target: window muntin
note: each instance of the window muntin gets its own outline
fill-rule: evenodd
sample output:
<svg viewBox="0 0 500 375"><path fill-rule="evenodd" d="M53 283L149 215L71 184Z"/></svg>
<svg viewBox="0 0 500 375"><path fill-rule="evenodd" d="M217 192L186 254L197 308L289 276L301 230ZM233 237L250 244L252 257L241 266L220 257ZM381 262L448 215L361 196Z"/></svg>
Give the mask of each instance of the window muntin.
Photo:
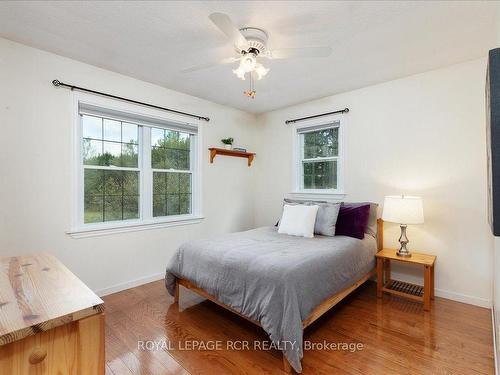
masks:
<svg viewBox="0 0 500 375"><path fill-rule="evenodd" d="M312 161L308 162L303 162L303 185L304 189L337 189L337 161Z"/></svg>
<svg viewBox="0 0 500 375"><path fill-rule="evenodd" d="M151 166L153 170L153 217L158 217L176 215L185 215L192 213L192 198L191 139L192 135L183 132L156 128L151 128Z"/></svg>
<svg viewBox="0 0 500 375"><path fill-rule="evenodd" d="M139 172L134 171L116 170L105 170L101 169L85 168L84 173L84 223L95 223L139 218Z"/></svg>
<svg viewBox="0 0 500 375"><path fill-rule="evenodd" d="M325 158L338 156L338 136L339 128L336 127L324 129L303 133L304 140L303 155L304 159Z"/></svg>
<svg viewBox="0 0 500 375"><path fill-rule="evenodd" d="M298 129L299 145L299 158L297 168L299 190L304 191L336 191L339 189L340 145L340 127L338 122L334 124L317 127Z"/></svg>
<svg viewBox="0 0 500 375"><path fill-rule="evenodd" d="M83 139L82 149L83 155L83 163L87 166L91 165L138 168L138 125L104 118L86 115L82 115Z"/></svg>
<svg viewBox="0 0 500 375"><path fill-rule="evenodd" d="M93 113L80 113L81 134L80 138L82 178L80 222L84 224L100 225L107 222L148 221L154 222L168 217L175 220L175 216L193 215L193 175L196 170L195 145L196 129L191 133L193 126L188 126L185 131L154 127L142 121L135 123L127 119L123 121ZM174 124L173 129L180 129L178 125Z"/></svg>

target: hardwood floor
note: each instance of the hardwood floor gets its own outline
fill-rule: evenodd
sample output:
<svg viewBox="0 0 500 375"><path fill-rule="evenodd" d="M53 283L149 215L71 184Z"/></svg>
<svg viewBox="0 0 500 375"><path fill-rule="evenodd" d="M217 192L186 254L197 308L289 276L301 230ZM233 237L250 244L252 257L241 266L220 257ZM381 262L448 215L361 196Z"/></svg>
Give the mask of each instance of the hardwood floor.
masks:
<svg viewBox="0 0 500 375"><path fill-rule="evenodd" d="M424 314L422 304L387 296L378 301L374 282L368 282L305 330L304 339L314 343L332 342L363 343L363 349L355 352L336 350L306 350L302 362L304 374L384 374L494 374L494 359L490 310L460 303L436 297L431 312ZM180 310L167 293L162 280L104 297L106 313L106 375L211 374L282 374L282 355L276 350L226 350L227 341L240 340L250 342L268 340L267 335L251 323L208 301L202 299L181 287L181 299ZM218 339L225 350L187 350L187 344L204 341L215 343ZM158 350L148 350L137 347L141 341L153 340L160 346ZM145 348L155 343L144 343Z"/></svg>

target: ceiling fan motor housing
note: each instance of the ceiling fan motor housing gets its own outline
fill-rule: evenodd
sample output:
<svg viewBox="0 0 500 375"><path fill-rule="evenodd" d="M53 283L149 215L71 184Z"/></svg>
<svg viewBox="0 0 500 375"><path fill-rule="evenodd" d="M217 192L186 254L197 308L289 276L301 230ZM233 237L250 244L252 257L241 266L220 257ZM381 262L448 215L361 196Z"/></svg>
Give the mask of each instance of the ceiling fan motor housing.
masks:
<svg viewBox="0 0 500 375"><path fill-rule="evenodd" d="M268 38L268 34L263 30L258 28L250 27L247 27L240 29L241 34L247 39L249 47L245 52L249 53L253 53L257 52L256 54L265 52Z"/></svg>

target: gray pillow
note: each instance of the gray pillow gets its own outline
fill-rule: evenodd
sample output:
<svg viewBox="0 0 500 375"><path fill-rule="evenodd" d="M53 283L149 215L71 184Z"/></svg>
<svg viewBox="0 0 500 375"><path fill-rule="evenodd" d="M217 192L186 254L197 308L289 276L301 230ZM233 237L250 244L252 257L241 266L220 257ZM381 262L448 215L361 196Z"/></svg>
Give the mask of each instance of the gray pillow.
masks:
<svg viewBox="0 0 500 375"><path fill-rule="evenodd" d="M335 227L341 203L331 203L324 201L308 201L300 200L284 199L284 204L294 205L298 204L313 205L318 205L319 207L317 214L315 223L314 232L316 234L327 236L335 236Z"/></svg>
<svg viewBox="0 0 500 375"><path fill-rule="evenodd" d="M370 206L370 210L368 224L366 229L366 233L376 238L377 234L377 224L378 208L378 204L373 202L342 202L342 205L345 206L353 207L357 207L369 204Z"/></svg>

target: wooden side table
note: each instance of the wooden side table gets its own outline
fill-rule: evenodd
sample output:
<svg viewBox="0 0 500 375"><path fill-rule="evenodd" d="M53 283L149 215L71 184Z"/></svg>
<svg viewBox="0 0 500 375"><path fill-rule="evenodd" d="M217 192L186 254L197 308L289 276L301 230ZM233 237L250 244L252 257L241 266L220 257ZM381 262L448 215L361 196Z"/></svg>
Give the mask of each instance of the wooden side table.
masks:
<svg viewBox="0 0 500 375"><path fill-rule="evenodd" d="M437 256L412 252L412 257L401 257L396 254L397 250L393 249L383 249L376 254L377 266L377 297L382 298L383 292L417 301L423 302L425 311L430 311L431 302L434 298L434 267ZM396 261L420 265L424 266L424 287L406 282L391 279L391 261Z"/></svg>

